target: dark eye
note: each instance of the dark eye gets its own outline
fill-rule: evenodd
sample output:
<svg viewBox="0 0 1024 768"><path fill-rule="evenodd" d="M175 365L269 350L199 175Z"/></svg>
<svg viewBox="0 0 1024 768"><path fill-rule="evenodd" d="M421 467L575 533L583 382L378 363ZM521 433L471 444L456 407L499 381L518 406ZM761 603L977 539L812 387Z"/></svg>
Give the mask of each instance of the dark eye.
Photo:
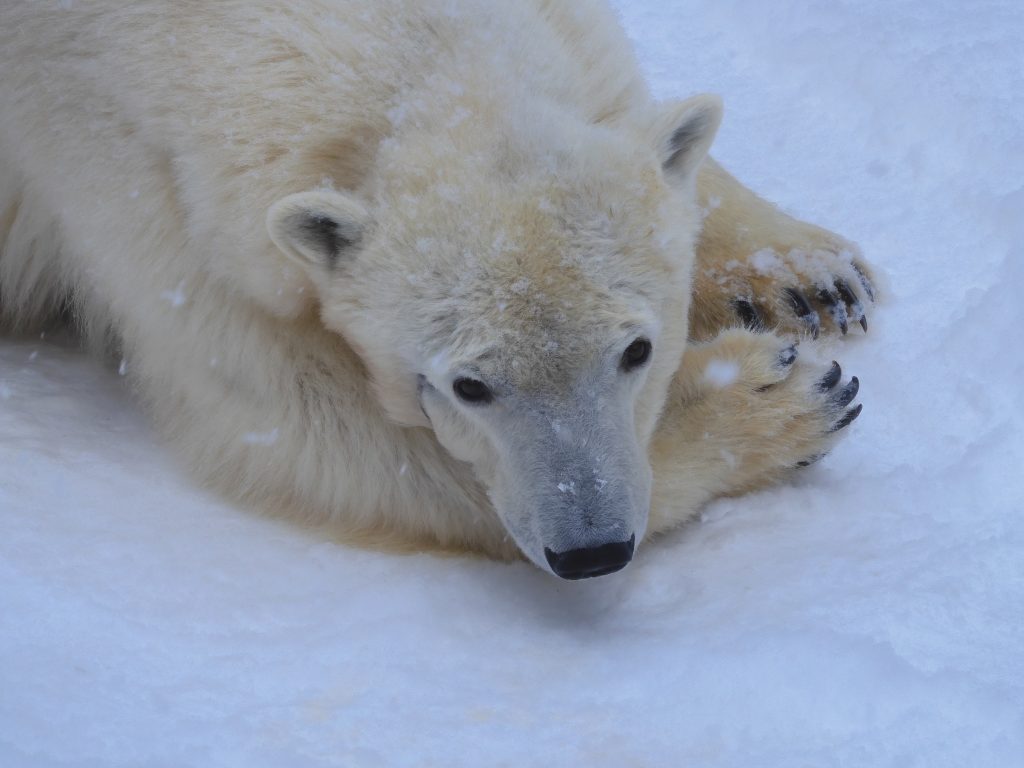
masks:
<svg viewBox="0 0 1024 768"><path fill-rule="evenodd" d="M453 385L453 389L457 397L464 402L476 404L484 404L493 401L493 395L490 389L484 383L474 379L466 378L459 378L454 381Z"/></svg>
<svg viewBox="0 0 1024 768"><path fill-rule="evenodd" d="M621 364L622 369L627 372L638 368L646 364L650 357L652 346L650 341L644 338L638 338L631 343L626 349L622 355Z"/></svg>

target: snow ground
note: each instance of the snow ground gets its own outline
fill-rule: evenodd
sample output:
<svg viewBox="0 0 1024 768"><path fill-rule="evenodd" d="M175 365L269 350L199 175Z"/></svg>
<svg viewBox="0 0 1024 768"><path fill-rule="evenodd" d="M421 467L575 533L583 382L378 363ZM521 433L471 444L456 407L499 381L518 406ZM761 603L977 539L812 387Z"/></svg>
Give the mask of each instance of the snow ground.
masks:
<svg viewBox="0 0 1024 768"><path fill-rule="evenodd" d="M175 468L113 371L104 370L73 349L43 340L0 341L0 766L759 766L1024 766L1024 344L1024 52L1024 7L1019 2L756 0L618 2L659 96L710 90L725 94L728 115L715 154L747 182L794 212L851 235L889 275L890 302L872 317L871 334L841 344L835 354L863 383L864 413L841 448L790 487L712 505L702 521L652 547L617 577L573 584L558 582L528 566L355 551L228 507L198 490Z"/></svg>

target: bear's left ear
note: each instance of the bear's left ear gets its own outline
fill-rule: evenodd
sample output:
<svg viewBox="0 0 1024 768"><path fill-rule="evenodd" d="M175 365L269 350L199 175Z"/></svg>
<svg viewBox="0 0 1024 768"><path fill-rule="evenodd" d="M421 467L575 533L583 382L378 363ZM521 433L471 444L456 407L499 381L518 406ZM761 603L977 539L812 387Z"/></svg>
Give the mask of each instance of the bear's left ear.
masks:
<svg viewBox="0 0 1024 768"><path fill-rule="evenodd" d="M369 216L364 207L356 200L332 190L315 190L290 195L273 204L268 212L266 222L270 238L282 251L306 269L313 267L332 272L339 268L360 244Z"/></svg>
<svg viewBox="0 0 1024 768"><path fill-rule="evenodd" d="M683 181L691 179L707 155L722 119L723 107L720 97L708 93L664 106L654 126L654 136L664 172L672 180Z"/></svg>

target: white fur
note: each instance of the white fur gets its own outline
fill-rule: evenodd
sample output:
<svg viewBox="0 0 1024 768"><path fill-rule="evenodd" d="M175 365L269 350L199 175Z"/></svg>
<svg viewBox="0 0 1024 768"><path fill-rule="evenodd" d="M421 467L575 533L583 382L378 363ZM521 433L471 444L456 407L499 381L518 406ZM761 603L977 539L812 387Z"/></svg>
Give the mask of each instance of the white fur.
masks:
<svg viewBox="0 0 1024 768"><path fill-rule="evenodd" d="M693 249L700 218L693 200L696 172L718 125L721 105L707 97L664 108L651 102L623 34L608 9L598 0L536 0L498 5L484 0L296 0L224 0L214 3L101 0L71 4L8 0L0 8L0 304L7 322L28 323L70 296L82 326L95 336L113 328L133 381L166 434L199 477L235 498L270 511L337 524L348 533L381 534L510 556L515 550L492 504L503 450L494 425L455 415L443 448L420 407L416 374L447 394L458 367L496 350L516 387L543 394L516 402L549 402L561 376L583 400L595 359L612 361L638 328L655 338L656 354L649 371L627 387L609 383L593 397L621 408L626 440L645 451L685 347ZM286 215L307 210L332 211L358 229L361 245L330 260L284 225ZM670 144L681 124L694 121L685 153ZM526 551L538 563L538 541Z"/></svg>

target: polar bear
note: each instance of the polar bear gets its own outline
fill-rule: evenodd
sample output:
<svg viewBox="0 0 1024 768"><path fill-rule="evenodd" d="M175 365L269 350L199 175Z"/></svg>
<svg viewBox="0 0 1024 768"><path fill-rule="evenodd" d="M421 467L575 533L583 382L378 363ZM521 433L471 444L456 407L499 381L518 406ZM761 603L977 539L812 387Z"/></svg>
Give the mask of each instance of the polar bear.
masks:
<svg viewBox="0 0 1024 768"><path fill-rule="evenodd" d="M857 380L798 356L797 336L847 330L873 298L870 270L849 242L779 213L706 157L722 114L712 95L663 104L652 101L613 14L597 0L525 0L496 7L485 0L226 0L216 3L99 0L64 4L9 0L0 10L0 303L6 322L21 327L65 306L88 338L116 345L138 393L166 436L201 481L243 504L325 526L366 542L469 549L504 558L521 556L566 580L603 575L624 568L642 540L688 519L709 499L762 487L825 453L856 414Z"/></svg>

